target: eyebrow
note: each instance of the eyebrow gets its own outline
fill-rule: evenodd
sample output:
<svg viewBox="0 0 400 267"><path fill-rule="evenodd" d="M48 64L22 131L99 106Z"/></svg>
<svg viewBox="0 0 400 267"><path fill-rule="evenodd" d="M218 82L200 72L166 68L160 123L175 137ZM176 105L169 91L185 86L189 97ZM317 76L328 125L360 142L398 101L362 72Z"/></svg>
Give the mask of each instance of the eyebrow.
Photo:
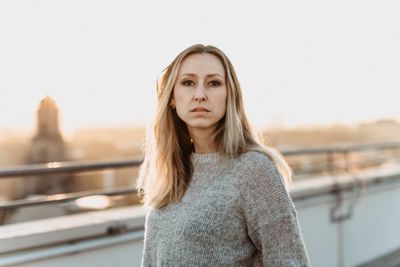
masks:
<svg viewBox="0 0 400 267"><path fill-rule="evenodd" d="M206 77L219 76L223 78L225 77L219 73L212 73L214 74L210 74L206 75ZM192 73L183 73L185 74L181 74L180 77L185 76L196 76L196 74Z"/></svg>

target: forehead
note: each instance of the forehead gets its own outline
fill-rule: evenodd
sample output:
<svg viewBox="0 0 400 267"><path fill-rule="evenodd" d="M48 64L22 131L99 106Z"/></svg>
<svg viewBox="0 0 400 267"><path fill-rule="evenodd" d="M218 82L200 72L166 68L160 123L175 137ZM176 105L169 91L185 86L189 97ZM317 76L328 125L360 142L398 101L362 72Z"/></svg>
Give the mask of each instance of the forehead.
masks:
<svg viewBox="0 0 400 267"><path fill-rule="evenodd" d="M182 62L179 71L179 75L183 75L186 73L190 73L200 75L215 74L219 74L225 77L225 71L222 63L220 59L216 56L212 54L206 53L195 53L197 54L192 54L186 57Z"/></svg>

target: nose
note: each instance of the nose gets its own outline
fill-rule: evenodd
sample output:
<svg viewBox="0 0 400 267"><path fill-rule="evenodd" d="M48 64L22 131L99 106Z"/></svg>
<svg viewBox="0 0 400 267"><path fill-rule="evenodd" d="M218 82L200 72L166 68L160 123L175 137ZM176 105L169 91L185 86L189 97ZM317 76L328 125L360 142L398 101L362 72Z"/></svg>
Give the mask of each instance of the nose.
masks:
<svg viewBox="0 0 400 267"><path fill-rule="evenodd" d="M207 97L206 93L204 89L206 89L201 85L200 85L196 88L193 99L197 102L197 101L201 102L199 101L204 101L208 98Z"/></svg>

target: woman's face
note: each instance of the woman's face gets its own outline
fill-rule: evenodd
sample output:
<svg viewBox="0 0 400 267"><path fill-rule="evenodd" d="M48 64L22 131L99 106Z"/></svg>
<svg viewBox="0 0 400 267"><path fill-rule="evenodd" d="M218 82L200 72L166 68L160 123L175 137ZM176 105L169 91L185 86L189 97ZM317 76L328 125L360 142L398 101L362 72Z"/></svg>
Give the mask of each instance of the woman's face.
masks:
<svg viewBox="0 0 400 267"><path fill-rule="evenodd" d="M171 104L176 107L177 114L186 124L190 133L195 136L197 131L206 131L211 134L214 130L217 124L223 117L226 111L227 90L225 80L225 73L224 68L220 60L217 56L206 53L204 54L193 54L188 56L182 61L173 93L173 98Z"/></svg>

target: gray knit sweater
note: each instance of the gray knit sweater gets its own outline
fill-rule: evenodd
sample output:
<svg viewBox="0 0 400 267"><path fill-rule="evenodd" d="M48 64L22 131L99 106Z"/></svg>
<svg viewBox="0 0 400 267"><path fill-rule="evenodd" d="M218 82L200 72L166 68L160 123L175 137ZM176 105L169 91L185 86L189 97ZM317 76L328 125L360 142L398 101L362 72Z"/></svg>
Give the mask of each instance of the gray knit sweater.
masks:
<svg viewBox="0 0 400 267"><path fill-rule="evenodd" d="M188 188L180 202L176 204L170 204L160 209L150 209L146 216L144 245L142 263L142 267L153 266L259 266L310 266L309 260L300 230L294 205L272 160L266 155L256 152L248 152L235 159L228 159L216 153L210 154L192 154L191 158L194 169L192 179Z"/></svg>

